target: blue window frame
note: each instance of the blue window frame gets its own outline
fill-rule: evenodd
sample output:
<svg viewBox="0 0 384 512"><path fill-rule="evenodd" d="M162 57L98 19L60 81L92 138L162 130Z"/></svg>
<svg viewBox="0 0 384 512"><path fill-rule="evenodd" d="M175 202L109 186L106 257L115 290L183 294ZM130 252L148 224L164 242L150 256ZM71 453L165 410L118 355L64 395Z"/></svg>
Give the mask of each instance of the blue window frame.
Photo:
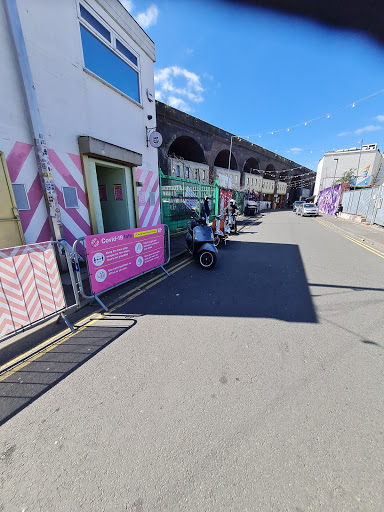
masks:
<svg viewBox="0 0 384 512"><path fill-rule="evenodd" d="M138 63L137 58L132 52L117 39L116 40L116 49L118 50L136 66L137 66Z"/></svg>
<svg viewBox="0 0 384 512"><path fill-rule="evenodd" d="M91 26L108 41L111 42L111 35L109 31L93 16L80 4L80 14L83 19L88 22L90 26Z"/></svg>
<svg viewBox="0 0 384 512"><path fill-rule="evenodd" d="M89 31L84 26L80 25L81 35L85 65L87 69L111 85L140 104L139 78L139 74Z"/></svg>

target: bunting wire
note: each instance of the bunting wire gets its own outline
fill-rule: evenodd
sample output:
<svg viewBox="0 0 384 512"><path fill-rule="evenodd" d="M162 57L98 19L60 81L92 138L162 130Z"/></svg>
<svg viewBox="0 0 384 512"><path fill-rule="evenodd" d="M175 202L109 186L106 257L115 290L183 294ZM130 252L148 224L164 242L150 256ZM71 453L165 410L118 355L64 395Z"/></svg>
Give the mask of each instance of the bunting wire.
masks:
<svg viewBox="0 0 384 512"><path fill-rule="evenodd" d="M263 135L267 135L271 134L272 135L279 132L288 131L302 126L306 126L310 123L326 118L330 118L334 114L341 111L351 107L353 108L359 103L375 96L379 94L384 92L384 89L382 89L369 95L365 97L355 101L344 106L319 116L297 124L290 126L286 128L282 128L271 131L245 136L241 138L248 139L252 137L262 137Z"/></svg>

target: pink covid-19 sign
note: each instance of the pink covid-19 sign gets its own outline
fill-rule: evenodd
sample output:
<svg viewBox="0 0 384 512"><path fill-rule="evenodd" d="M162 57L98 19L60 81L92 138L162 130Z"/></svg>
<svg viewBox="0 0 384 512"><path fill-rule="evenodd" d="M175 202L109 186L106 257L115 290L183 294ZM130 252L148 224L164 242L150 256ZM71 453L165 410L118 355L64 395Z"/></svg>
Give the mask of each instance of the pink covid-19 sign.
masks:
<svg viewBox="0 0 384 512"><path fill-rule="evenodd" d="M107 233L87 236L85 238L88 263L92 289L93 293L99 293L164 263L164 225L158 225L147 228L139 228Z"/></svg>

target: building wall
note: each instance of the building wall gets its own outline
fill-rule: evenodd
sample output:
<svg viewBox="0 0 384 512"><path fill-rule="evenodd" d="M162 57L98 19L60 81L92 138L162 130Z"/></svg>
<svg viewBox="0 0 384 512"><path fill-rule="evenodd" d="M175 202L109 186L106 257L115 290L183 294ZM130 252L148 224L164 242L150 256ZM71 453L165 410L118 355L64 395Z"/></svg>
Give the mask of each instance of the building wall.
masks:
<svg viewBox="0 0 384 512"><path fill-rule="evenodd" d="M231 136L228 132L178 110L163 103L156 101L157 127L163 137L163 143L159 150L159 164L164 173L169 169L168 159L173 155L169 151L175 140L182 137L187 137L194 140L202 156L202 161L212 169L219 165L214 162L221 151L225 151L229 154ZM244 176L246 163L252 158L252 168L256 168L256 163L261 175L272 164L277 176L284 170L293 169L286 174L291 176L310 173L315 176L313 171L281 156L246 140L236 137L232 137L232 153L233 161L236 162L235 169L231 164L231 170L235 170L242 175L240 183L244 185ZM224 163L219 164L224 170Z"/></svg>
<svg viewBox="0 0 384 512"><path fill-rule="evenodd" d="M250 190L252 190L256 192L261 192L263 179L261 175L257 175L249 173L243 173L244 184L244 188Z"/></svg>
<svg viewBox="0 0 384 512"><path fill-rule="evenodd" d="M140 226L158 222L160 214L157 150L146 144L147 115L152 115L152 123L156 124L155 104L148 101L146 94L147 89L154 95L153 63L155 56L153 43L117 0L90 0L83 6L96 12L120 38L139 55L141 106L85 71L76 0L59 2L31 2L27 0L16 0L23 31L50 158L53 166L53 176L57 187L66 239L70 243L76 238L90 233L87 198L84 183L78 141L78 136L87 135L142 154L142 166L137 171L136 179L143 183L141 204L139 206ZM5 153L12 183L25 183L31 207L30 211L20 212L27 244L48 238L49 232L46 210L32 147L33 142L29 124L14 51L11 41L3 4L0 5L0 57L3 67L7 72L2 74L2 88L4 92L0 106L0 149ZM64 184L76 187L79 199L79 209L65 209L60 188ZM156 195L156 203L149 207L149 194L152 190Z"/></svg>
<svg viewBox="0 0 384 512"><path fill-rule="evenodd" d="M378 177L378 183L383 182L384 174L379 170L382 163L382 154L376 149L363 149L360 153L360 147L352 150L330 152L325 154L319 162L317 173L315 188L315 194L318 195L321 190L331 187L335 179L342 177L344 173L353 169L355 173L358 167L358 176L363 180L363 172L369 165L368 176Z"/></svg>
<svg viewBox="0 0 384 512"><path fill-rule="evenodd" d="M235 170L219 167L213 167L214 175L215 180L219 180L220 186L224 188L230 188L234 190L241 190L241 173Z"/></svg>
<svg viewBox="0 0 384 512"><path fill-rule="evenodd" d="M202 164L186 160L183 160L175 158L168 158L168 175L202 182L209 183L209 166L205 164Z"/></svg>

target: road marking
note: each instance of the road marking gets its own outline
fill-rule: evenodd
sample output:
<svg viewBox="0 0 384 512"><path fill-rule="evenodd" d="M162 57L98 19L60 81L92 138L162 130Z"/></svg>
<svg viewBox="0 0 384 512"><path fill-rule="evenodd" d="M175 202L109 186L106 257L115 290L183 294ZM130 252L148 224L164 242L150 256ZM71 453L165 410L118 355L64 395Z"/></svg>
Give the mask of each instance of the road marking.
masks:
<svg viewBox="0 0 384 512"><path fill-rule="evenodd" d="M377 256L384 259L384 254L376 250L369 247L357 240L350 237L342 234L340 235L358 245L367 250L371 252Z"/></svg>
<svg viewBox="0 0 384 512"><path fill-rule="evenodd" d="M105 312L103 308L99 308L86 317L79 320L76 324L81 324L73 334L69 329L65 329L44 341L32 349L18 356L0 367L0 382L43 355L66 341L75 335L101 319L118 308L124 305L146 291L153 286L159 283L169 276L155 276L122 295L117 299L107 304L109 311ZM192 263L193 259L189 259L186 261L182 261L167 269L168 273L171 275ZM238 231L242 231L244 228L253 225L252 221L240 227ZM234 236L230 234L229 238Z"/></svg>
<svg viewBox="0 0 384 512"><path fill-rule="evenodd" d="M161 275L147 281L136 288L125 294L112 304L114 304L107 313L101 308L84 319L79 320L83 323L74 333L70 332L57 341L53 342L60 334L60 333L45 341L33 349L19 356L0 368L0 382L7 378L48 352L58 346L103 318L117 309L123 306L152 287L170 277L166 275ZM171 275L177 272L193 262L189 258L186 262L181 262L167 271Z"/></svg>
<svg viewBox="0 0 384 512"><path fill-rule="evenodd" d="M381 252L371 247L357 239L349 235L347 235L341 232L341 228L339 228L331 223L326 223L328 222L317 220L316 218L316 222L317 222L330 229L331 229L336 232L340 235L354 243L374 254L379 257L384 259L384 253Z"/></svg>
<svg viewBox="0 0 384 512"><path fill-rule="evenodd" d="M43 348L59 338L72 332L67 328L49 338L32 349L6 363L6 364L0 367L0 373L10 366L11 366L21 359L25 359L28 355L32 355ZM109 308L126 297L134 293L147 285L162 276L162 273L142 283L135 288L127 292L120 296L116 299L106 304ZM79 319L77 323L83 325L95 315L105 310L101 307L100 307L87 316L83 318ZM174 265L167 270L169 273L173 273L174 270L180 268L185 262L185 260Z"/></svg>

